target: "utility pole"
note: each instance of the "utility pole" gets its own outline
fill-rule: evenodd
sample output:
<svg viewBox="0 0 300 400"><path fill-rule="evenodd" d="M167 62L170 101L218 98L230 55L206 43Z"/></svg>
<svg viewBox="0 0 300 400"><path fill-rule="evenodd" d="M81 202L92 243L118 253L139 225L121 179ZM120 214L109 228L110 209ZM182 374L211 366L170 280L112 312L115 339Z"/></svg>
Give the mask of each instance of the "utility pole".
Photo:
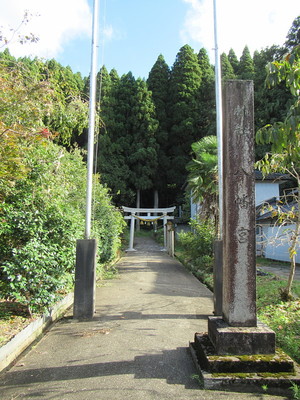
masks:
<svg viewBox="0 0 300 400"><path fill-rule="evenodd" d="M96 101L97 68L98 32L98 28L99 0L94 0L92 35L91 67L90 78L89 103L89 118L88 141L87 166L87 179L86 202L86 216L85 235L85 239L89 239L91 232L91 221L92 199L92 189L94 154L94 143L95 123Z"/></svg>
<svg viewBox="0 0 300 400"><path fill-rule="evenodd" d="M87 165L87 179L86 202L86 212L85 239L77 240L76 253L75 283L74 294L74 304L73 315L75 319L89 319L93 318L95 307L95 285L96 255L97 244L96 240L90 238L91 234L92 195L93 175L94 153L95 114L96 96L97 60L98 13L99 5L99 0L94 0L93 9L92 39L91 60L90 85L89 114L88 144Z"/></svg>
<svg viewBox="0 0 300 400"><path fill-rule="evenodd" d="M219 237L221 241L223 237L223 164L222 160L223 154L223 141L222 126L223 122L222 113L222 98L221 77L220 54L219 56L218 38L217 15L217 0L214 0L214 28L215 50L215 85L216 107L216 119L217 131L218 153L218 175L219 197Z"/></svg>
<svg viewBox="0 0 300 400"><path fill-rule="evenodd" d="M216 107L216 120L217 132L218 154L218 182L219 204L219 235L214 244L214 315L222 315L223 297L223 140L222 127L223 123L222 114L222 98L221 75L220 57L219 53L218 40L217 11L217 0L214 0L214 28L215 50L215 85Z"/></svg>

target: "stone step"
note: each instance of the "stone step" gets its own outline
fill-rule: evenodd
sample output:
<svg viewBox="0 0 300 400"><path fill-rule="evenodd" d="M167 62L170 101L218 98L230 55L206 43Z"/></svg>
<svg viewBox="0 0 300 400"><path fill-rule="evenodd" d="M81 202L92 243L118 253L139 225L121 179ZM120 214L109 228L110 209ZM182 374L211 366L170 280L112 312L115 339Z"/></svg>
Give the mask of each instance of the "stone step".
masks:
<svg viewBox="0 0 300 400"><path fill-rule="evenodd" d="M276 349L275 354L237 355L218 355L215 350L207 334L205 333L195 333L195 342L192 344L196 353L201 368L212 373L268 373L275 374L286 373L293 374L295 371L295 363L291 358L280 349Z"/></svg>

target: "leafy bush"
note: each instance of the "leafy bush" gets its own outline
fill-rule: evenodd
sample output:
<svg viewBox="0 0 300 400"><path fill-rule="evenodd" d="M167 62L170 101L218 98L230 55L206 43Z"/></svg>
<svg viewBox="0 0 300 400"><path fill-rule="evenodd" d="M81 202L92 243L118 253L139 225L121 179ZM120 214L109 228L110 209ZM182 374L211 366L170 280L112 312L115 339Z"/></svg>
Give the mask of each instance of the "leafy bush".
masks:
<svg viewBox="0 0 300 400"><path fill-rule="evenodd" d="M204 222L204 221L191 220L190 224L192 229L191 231L187 232L183 232L179 233L179 241L182 246L183 250L190 261L195 265L206 268L210 268L212 265L213 249L214 233L214 229L213 224L209 221Z"/></svg>
<svg viewBox="0 0 300 400"><path fill-rule="evenodd" d="M180 261L188 267L192 272L192 273L209 287L212 288L213 283L212 279L213 261L213 248L214 234L215 230L212 221L199 221L191 220L190 224L193 229L189 232L183 232L179 233L179 247L181 248L181 252L175 252Z"/></svg>
<svg viewBox="0 0 300 400"><path fill-rule="evenodd" d="M98 254L100 264L111 262L116 257L121 245L121 234L125 226L124 218L120 212L112 204L108 189L100 185L95 182L94 187L94 194L95 198L94 207L94 212L93 231L94 237L98 239Z"/></svg>
<svg viewBox="0 0 300 400"><path fill-rule="evenodd" d="M1 297L12 299L26 304L29 311L39 311L48 306L71 285L74 273L76 240L82 238L84 233L86 182L86 168L80 151L76 149L70 152L63 148L47 140L41 140L22 147L24 151L22 160L27 172L25 179L16 179L13 184L9 193L3 193L0 205L0 257ZM119 237L123 226L123 219L121 215L111 204L108 190L99 184L99 179L95 177L94 187L95 207L95 218L93 229L93 235L97 240L99 248L98 255L99 262L109 262L114 258L120 243Z"/></svg>

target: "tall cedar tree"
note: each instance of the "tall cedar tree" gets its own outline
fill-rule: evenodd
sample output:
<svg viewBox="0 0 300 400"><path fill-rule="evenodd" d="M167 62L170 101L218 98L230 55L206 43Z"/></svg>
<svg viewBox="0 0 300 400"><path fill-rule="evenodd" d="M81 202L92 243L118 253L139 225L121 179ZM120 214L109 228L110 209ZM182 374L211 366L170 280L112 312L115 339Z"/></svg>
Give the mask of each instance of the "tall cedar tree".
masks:
<svg viewBox="0 0 300 400"><path fill-rule="evenodd" d="M201 71L202 75L202 80L198 95L199 109L197 124L198 125L199 137L203 138L202 137L216 134L216 125L215 102L215 81L214 70L210 62L209 57L206 50L203 47L198 54L198 58Z"/></svg>
<svg viewBox="0 0 300 400"><path fill-rule="evenodd" d="M289 105L292 100L292 97L289 91L283 83L270 89L266 87L265 83L267 75L266 65L270 62L281 59L286 50L277 46L273 46L260 51L261 52L256 51L253 58L255 73L254 79L255 97L255 121L256 129L259 129L268 123L272 124L277 121L282 120L286 114Z"/></svg>
<svg viewBox="0 0 300 400"><path fill-rule="evenodd" d="M157 158L158 146L156 136L158 125L158 123L155 117L155 107L150 93L144 80L137 78L135 85L135 89L134 104L131 113L131 128L132 130L129 135L131 140L130 153L128 159L130 166L131 173L130 178L130 182L133 188L137 191L153 188L154 184L153 180L157 167Z"/></svg>
<svg viewBox="0 0 300 400"><path fill-rule="evenodd" d="M228 59L227 55L224 53L222 53L221 56L221 73L222 81L225 81L231 79L236 79L236 75L235 74L232 66Z"/></svg>
<svg viewBox="0 0 300 400"><path fill-rule="evenodd" d="M109 187L115 205L125 205L133 203L135 193L131 189L128 184L130 176L130 169L121 143L121 139L115 139L114 141L106 131L99 136L99 150L97 160L97 167L101 178L101 182Z"/></svg>
<svg viewBox="0 0 300 400"><path fill-rule="evenodd" d="M238 74L239 66L239 61L233 49L230 49L228 55L228 59L233 69L234 73L235 74L237 75Z"/></svg>
<svg viewBox="0 0 300 400"><path fill-rule="evenodd" d="M169 89L170 75L170 70L163 56L164 55L159 55L149 74L147 82L148 87L152 94L152 98L155 105L156 117L159 123L156 136L159 147L158 152L158 164L154 179L154 189L158 191L159 197L159 202L160 206L168 206L167 179L167 172L170 168L170 164L168 154L168 142L169 136L168 134L170 121L168 114Z"/></svg>
<svg viewBox="0 0 300 400"><path fill-rule="evenodd" d="M124 82L126 76L124 76L121 85L121 80L115 70L112 70L109 75L103 75L103 81L102 85L106 88L100 102L100 119L103 123L100 127L99 146L97 161L98 170L101 177L101 181L110 188L113 199L116 204L123 204L132 203L134 196L134 192L129 188L130 170L126 155L128 152L126 138L126 114L130 113L127 106L126 95L130 103L134 93L130 93Z"/></svg>
<svg viewBox="0 0 300 400"><path fill-rule="evenodd" d="M111 88L103 100L101 116L104 124L99 140L100 148L98 159L99 168L102 179L111 189L115 203L130 205L134 204L135 191L151 188L153 184L153 178L157 164L157 146L155 134L157 127L154 105L145 82L139 79L135 80L131 72L118 79L115 70L109 76Z"/></svg>
<svg viewBox="0 0 300 400"><path fill-rule="evenodd" d="M300 44L300 16L298 16L293 22L293 23L287 35L287 39L285 43L285 47L287 50L288 51L292 51L292 50L295 46Z"/></svg>
<svg viewBox="0 0 300 400"><path fill-rule="evenodd" d="M238 77L239 79L248 80L253 80L254 78L254 64L248 46L245 46L241 57L240 60L238 72Z"/></svg>
<svg viewBox="0 0 300 400"><path fill-rule="evenodd" d="M199 112L199 105L197 98L202 79L202 74L197 56L189 45L185 45L180 50L177 56L171 72L170 87L170 107L171 125L169 143L169 155L171 163L168 173L169 188L173 188L178 202L179 200L180 190L186 179L186 163L190 160L191 144L195 141L200 139L200 134L198 130L197 123Z"/></svg>

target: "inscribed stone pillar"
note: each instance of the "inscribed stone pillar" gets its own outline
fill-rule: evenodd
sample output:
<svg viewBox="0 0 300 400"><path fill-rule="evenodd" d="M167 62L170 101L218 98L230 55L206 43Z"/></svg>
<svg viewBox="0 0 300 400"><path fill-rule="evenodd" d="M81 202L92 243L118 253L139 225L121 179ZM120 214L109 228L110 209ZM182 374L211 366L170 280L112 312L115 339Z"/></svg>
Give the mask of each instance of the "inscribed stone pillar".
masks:
<svg viewBox="0 0 300 400"><path fill-rule="evenodd" d="M224 213L223 258L223 318L231 327L253 327L257 326L256 307L256 288L255 235L255 196L254 163L254 98L253 81L227 81L224 88L223 97L224 124L223 129L223 209Z"/></svg>

